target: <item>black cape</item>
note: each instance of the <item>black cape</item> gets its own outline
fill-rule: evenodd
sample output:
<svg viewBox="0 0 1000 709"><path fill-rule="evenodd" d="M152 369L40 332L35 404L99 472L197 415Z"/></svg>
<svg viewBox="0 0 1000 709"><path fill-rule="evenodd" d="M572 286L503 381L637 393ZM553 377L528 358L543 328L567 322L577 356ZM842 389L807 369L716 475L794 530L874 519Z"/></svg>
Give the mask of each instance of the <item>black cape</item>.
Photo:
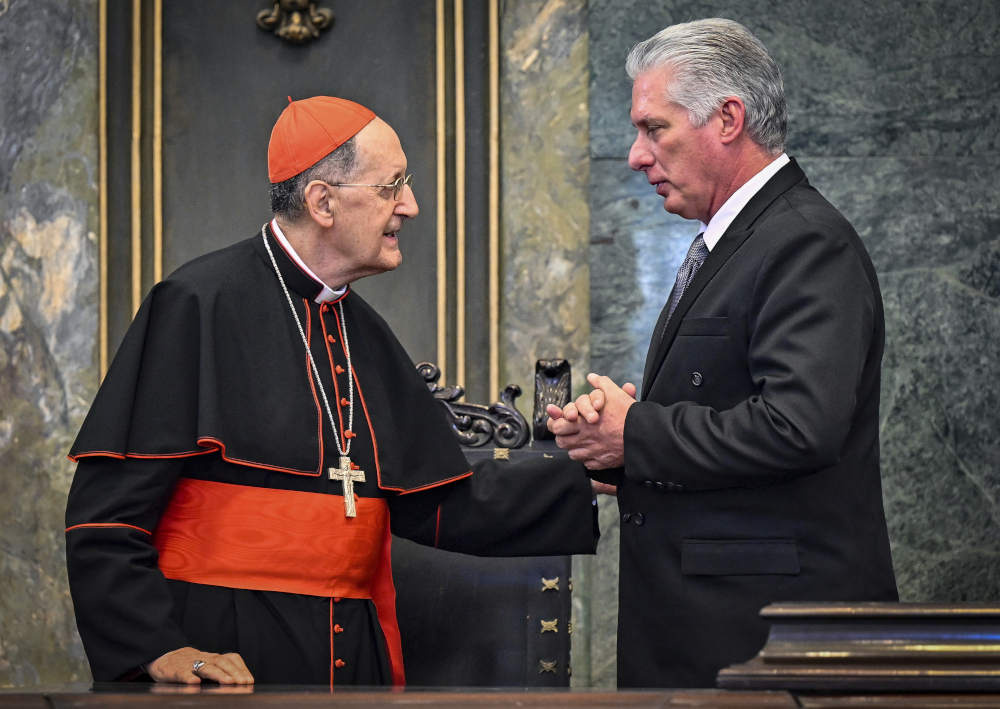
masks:
<svg viewBox="0 0 1000 709"><path fill-rule="evenodd" d="M323 443L320 432L327 418L289 305L276 279L261 235L194 260L157 285L141 305L69 454L73 460L88 456L148 458L186 456L218 450L229 461L295 474L318 475L323 471ZM409 492L461 477L470 471L458 445L445 444L453 437L444 415L386 322L359 296L349 291L340 300L348 330L352 361L373 429L394 433L378 441L378 484L382 489ZM305 328L317 316L314 300L324 287L300 270L271 235L268 241Z"/></svg>
<svg viewBox="0 0 1000 709"><path fill-rule="evenodd" d="M299 269L270 234L270 246L302 322L338 429L335 437L298 331L260 235L189 263L153 288L140 309L112 365L69 456L79 461L66 512L69 579L81 635L96 680L128 679L140 675L139 666L185 645L212 652L239 652L259 683L387 684L393 681L382 624L371 599L339 599L199 584L164 578L157 565L158 554L151 538L179 480L185 479L342 496L342 483L329 479L325 469L338 466L337 440L351 429L351 457L368 476L353 488L359 497L380 497L388 502L391 533L432 547L482 555L507 556L594 553L599 535L590 484L581 465L561 456L514 465L495 461L478 462L473 475L441 408L384 320L354 292L324 306L313 301L324 287ZM354 422L349 424L345 328L357 383Z"/></svg>

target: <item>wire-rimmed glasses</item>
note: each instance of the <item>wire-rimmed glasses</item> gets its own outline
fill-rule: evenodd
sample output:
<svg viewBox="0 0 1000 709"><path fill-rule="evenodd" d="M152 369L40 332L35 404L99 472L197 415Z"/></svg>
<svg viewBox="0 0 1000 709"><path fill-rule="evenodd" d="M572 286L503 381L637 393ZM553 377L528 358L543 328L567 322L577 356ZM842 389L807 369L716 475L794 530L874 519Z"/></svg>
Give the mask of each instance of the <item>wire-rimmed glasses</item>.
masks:
<svg viewBox="0 0 1000 709"><path fill-rule="evenodd" d="M404 177L397 178L393 183L385 184L371 184L349 183L325 183L331 186L337 187L350 186L356 186L375 187L384 189L387 188L392 188L392 195L394 200L398 201L404 187L408 185L412 187L412 174L409 174Z"/></svg>

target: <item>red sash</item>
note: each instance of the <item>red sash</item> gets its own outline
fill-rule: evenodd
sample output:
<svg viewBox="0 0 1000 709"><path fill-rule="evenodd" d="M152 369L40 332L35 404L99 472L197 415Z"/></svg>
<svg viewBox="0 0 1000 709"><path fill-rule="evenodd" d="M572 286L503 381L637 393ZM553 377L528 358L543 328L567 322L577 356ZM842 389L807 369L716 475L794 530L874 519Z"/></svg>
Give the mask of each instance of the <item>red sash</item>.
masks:
<svg viewBox="0 0 1000 709"><path fill-rule="evenodd" d="M324 597L373 599L387 643L395 686L405 684L391 570L391 538L387 502L380 498L357 498L357 518L346 518L342 496L252 487L182 478L154 533L153 544L159 551L159 567L166 578L222 587L274 591Z"/></svg>

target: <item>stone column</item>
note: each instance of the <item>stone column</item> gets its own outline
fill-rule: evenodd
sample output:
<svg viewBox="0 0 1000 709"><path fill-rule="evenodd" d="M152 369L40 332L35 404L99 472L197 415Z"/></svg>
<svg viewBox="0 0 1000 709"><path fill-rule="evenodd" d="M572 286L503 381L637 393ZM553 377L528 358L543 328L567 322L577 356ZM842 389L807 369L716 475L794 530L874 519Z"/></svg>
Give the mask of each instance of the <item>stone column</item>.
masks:
<svg viewBox="0 0 1000 709"><path fill-rule="evenodd" d="M540 358L562 357L571 361L578 389L589 367L589 214L588 201L589 165L588 89L589 75L585 0L512 0L505 3L501 20L501 227L502 232L501 321L501 383L517 382L528 397L533 391L534 362Z"/></svg>
<svg viewBox="0 0 1000 709"><path fill-rule="evenodd" d="M90 679L90 674L76 626L67 582L63 531L66 497L75 467L65 456L97 390L98 271L97 214L98 167L97 0L67 0L58 2L0 2L0 590L0 687Z"/></svg>
<svg viewBox="0 0 1000 709"><path fill-rule="evenodd" d="M575 392L586 390L585 376L589 369L590 330L589 229L589 68L586 0L508 0L503 6L501 21L501 383L518 383L525 393L521 409L530 417L534 366L536 359L560 357L572 362ZM590 686L589 629L589 558L578 557L574 560L573 685Z"/></svg>

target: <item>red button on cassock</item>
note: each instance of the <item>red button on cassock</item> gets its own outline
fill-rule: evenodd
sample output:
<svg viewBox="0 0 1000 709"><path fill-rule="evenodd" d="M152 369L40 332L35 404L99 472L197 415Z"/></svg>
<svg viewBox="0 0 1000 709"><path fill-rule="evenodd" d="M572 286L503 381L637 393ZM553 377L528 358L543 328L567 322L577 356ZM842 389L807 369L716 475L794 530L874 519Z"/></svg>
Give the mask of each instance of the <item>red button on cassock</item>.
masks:
<svg viewBox="0 0 1000 709"><path fill-rule="evenodd" d="M341 659L337 659L335 663L335 667L340 668L344 667L346 663Z"/></svg>
<svg viewBox="0 0 1000 709"><path fill-rule="evenodd" d="M334 343L336 341L334 337L332 335L328 335L327 338L330 343Z"/></svg>
<svg viewBox="0 0 1000 709"><path fill-rule="evenodd" d="M352 431L347 429L344 433L344 437L348 439L350 439L356 437L356 434Z"/></svg>
<svg viewBox="0 0 1000 709"><path fill-rule="evenodd" d="M342 374L345 370L344 371L343 367L338 364L335 368L335 372L338 374Z"/></svg>
<svg viewBox="0 0 1000 709"><path fill-rule="evenodd" d="M337 634L344 632L344 630L339 624L335 624L337 625L334 625L334 633Z"/></svg>
<svg viewBox="0 0 1000 709"><path fill-rule="evenodd" d="M349 406L350 402L345 398L341 398L340 402L341 406Z"/></svg>

